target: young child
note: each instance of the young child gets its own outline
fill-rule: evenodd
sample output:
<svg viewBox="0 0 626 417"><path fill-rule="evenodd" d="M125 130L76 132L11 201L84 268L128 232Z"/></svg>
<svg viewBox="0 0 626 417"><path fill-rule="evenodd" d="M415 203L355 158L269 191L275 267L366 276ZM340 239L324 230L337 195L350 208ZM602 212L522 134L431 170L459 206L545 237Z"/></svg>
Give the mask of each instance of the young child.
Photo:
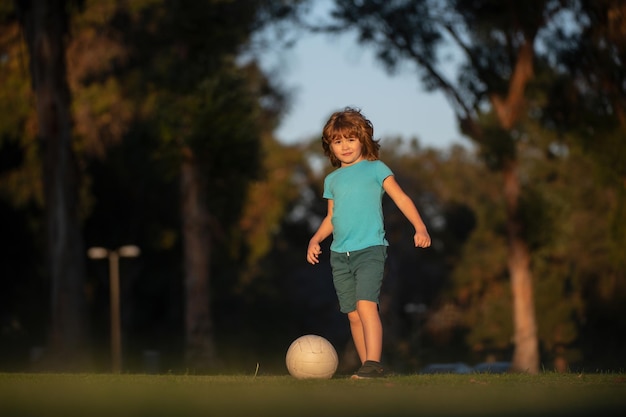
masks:
<svg viewBox="0 0 626 417"><path fill-rule="evenodd" d="M347 108L331 115L323 129L322 146L332 165L338 168L325 178L323 196L328 202L327 214L316 232L310 240L307 251L307 262L317 265L321 252L320 243L329 236L333 235L330 257L334 285L342 312L347 314L353 340L362 365L352 378L370 378L386 376L386 371L381 364L383 331L378 309L378 304L388 246L383 223L382 198L385 191L415 228L414 247L430 247L431 239L418 211L414 204L397 183L391 170L378 158L380 145L373 137L373 124L357 109Z"/></svg>

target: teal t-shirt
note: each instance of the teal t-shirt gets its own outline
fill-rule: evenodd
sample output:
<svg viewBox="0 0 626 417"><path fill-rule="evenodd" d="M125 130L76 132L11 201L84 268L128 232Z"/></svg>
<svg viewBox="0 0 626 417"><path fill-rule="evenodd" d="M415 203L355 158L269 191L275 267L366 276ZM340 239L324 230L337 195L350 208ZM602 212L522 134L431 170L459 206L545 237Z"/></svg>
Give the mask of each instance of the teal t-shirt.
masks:
<svg viewBox="0 0 626 417"><path fill-rule="evenodd" d="M388 245L385 235L382 205L382 199L384 192L382 185L384 180L393 174L389 167L379 160L373 161L364 160L354 165L340 168L330 173L325 179L323 197L334 202L332 219L333 231L333 241L331 245L331 250L337 252L346 252L358 250L373 246Z"/></svg>

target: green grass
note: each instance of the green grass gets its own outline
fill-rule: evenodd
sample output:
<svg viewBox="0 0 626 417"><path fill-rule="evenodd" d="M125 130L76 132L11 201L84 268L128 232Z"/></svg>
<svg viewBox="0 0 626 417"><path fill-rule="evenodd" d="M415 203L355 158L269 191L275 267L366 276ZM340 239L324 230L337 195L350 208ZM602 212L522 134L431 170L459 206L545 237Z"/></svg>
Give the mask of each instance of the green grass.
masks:
<svg viewBox="0 0 626 417"><path fill-rule="evenodd" d="M396 376L380 380L351 380L345 377L337 377L330 380L296 380L288 376L263 376L243 375L223 376L104 374L0 374L0 417L99 416L115 417L132 416L158 417L215 416L270 416L315 417L338 416L342 417L442 416L626 416L626 374L567 374L545 373L536 376L515 374L429 375Z"/></svg>

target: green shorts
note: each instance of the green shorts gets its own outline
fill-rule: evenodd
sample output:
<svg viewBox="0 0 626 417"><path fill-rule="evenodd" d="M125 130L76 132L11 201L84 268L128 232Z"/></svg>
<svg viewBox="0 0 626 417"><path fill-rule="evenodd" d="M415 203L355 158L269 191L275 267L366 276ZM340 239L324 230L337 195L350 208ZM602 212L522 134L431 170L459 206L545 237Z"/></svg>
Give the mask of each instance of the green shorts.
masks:
<svg viewBox="0 0 626 417"><path fill-rule="evenodd" d="M365 300L378 303L384 272L387 250L387 246L374 246L361 250L344 253L331 251L330 258L334 285L340 305L341 312L346 313L356 310L357 300Z"/></svg>

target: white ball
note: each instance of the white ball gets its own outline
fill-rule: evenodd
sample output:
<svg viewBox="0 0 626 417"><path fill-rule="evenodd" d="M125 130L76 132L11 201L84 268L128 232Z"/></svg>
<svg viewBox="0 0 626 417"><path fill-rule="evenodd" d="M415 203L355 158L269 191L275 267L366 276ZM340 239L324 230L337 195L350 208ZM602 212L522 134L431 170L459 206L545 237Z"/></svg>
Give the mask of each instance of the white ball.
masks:
<svg viewBox="0 0 626 417"><path fill-rule="evenodd" d="M292 376L298 379L330 379L334 374L338 365L338 356L336 351L332 344L326 339L317 335L304 335L293 341L287 351L286 358L286 365L289 372Z"/></svg>

